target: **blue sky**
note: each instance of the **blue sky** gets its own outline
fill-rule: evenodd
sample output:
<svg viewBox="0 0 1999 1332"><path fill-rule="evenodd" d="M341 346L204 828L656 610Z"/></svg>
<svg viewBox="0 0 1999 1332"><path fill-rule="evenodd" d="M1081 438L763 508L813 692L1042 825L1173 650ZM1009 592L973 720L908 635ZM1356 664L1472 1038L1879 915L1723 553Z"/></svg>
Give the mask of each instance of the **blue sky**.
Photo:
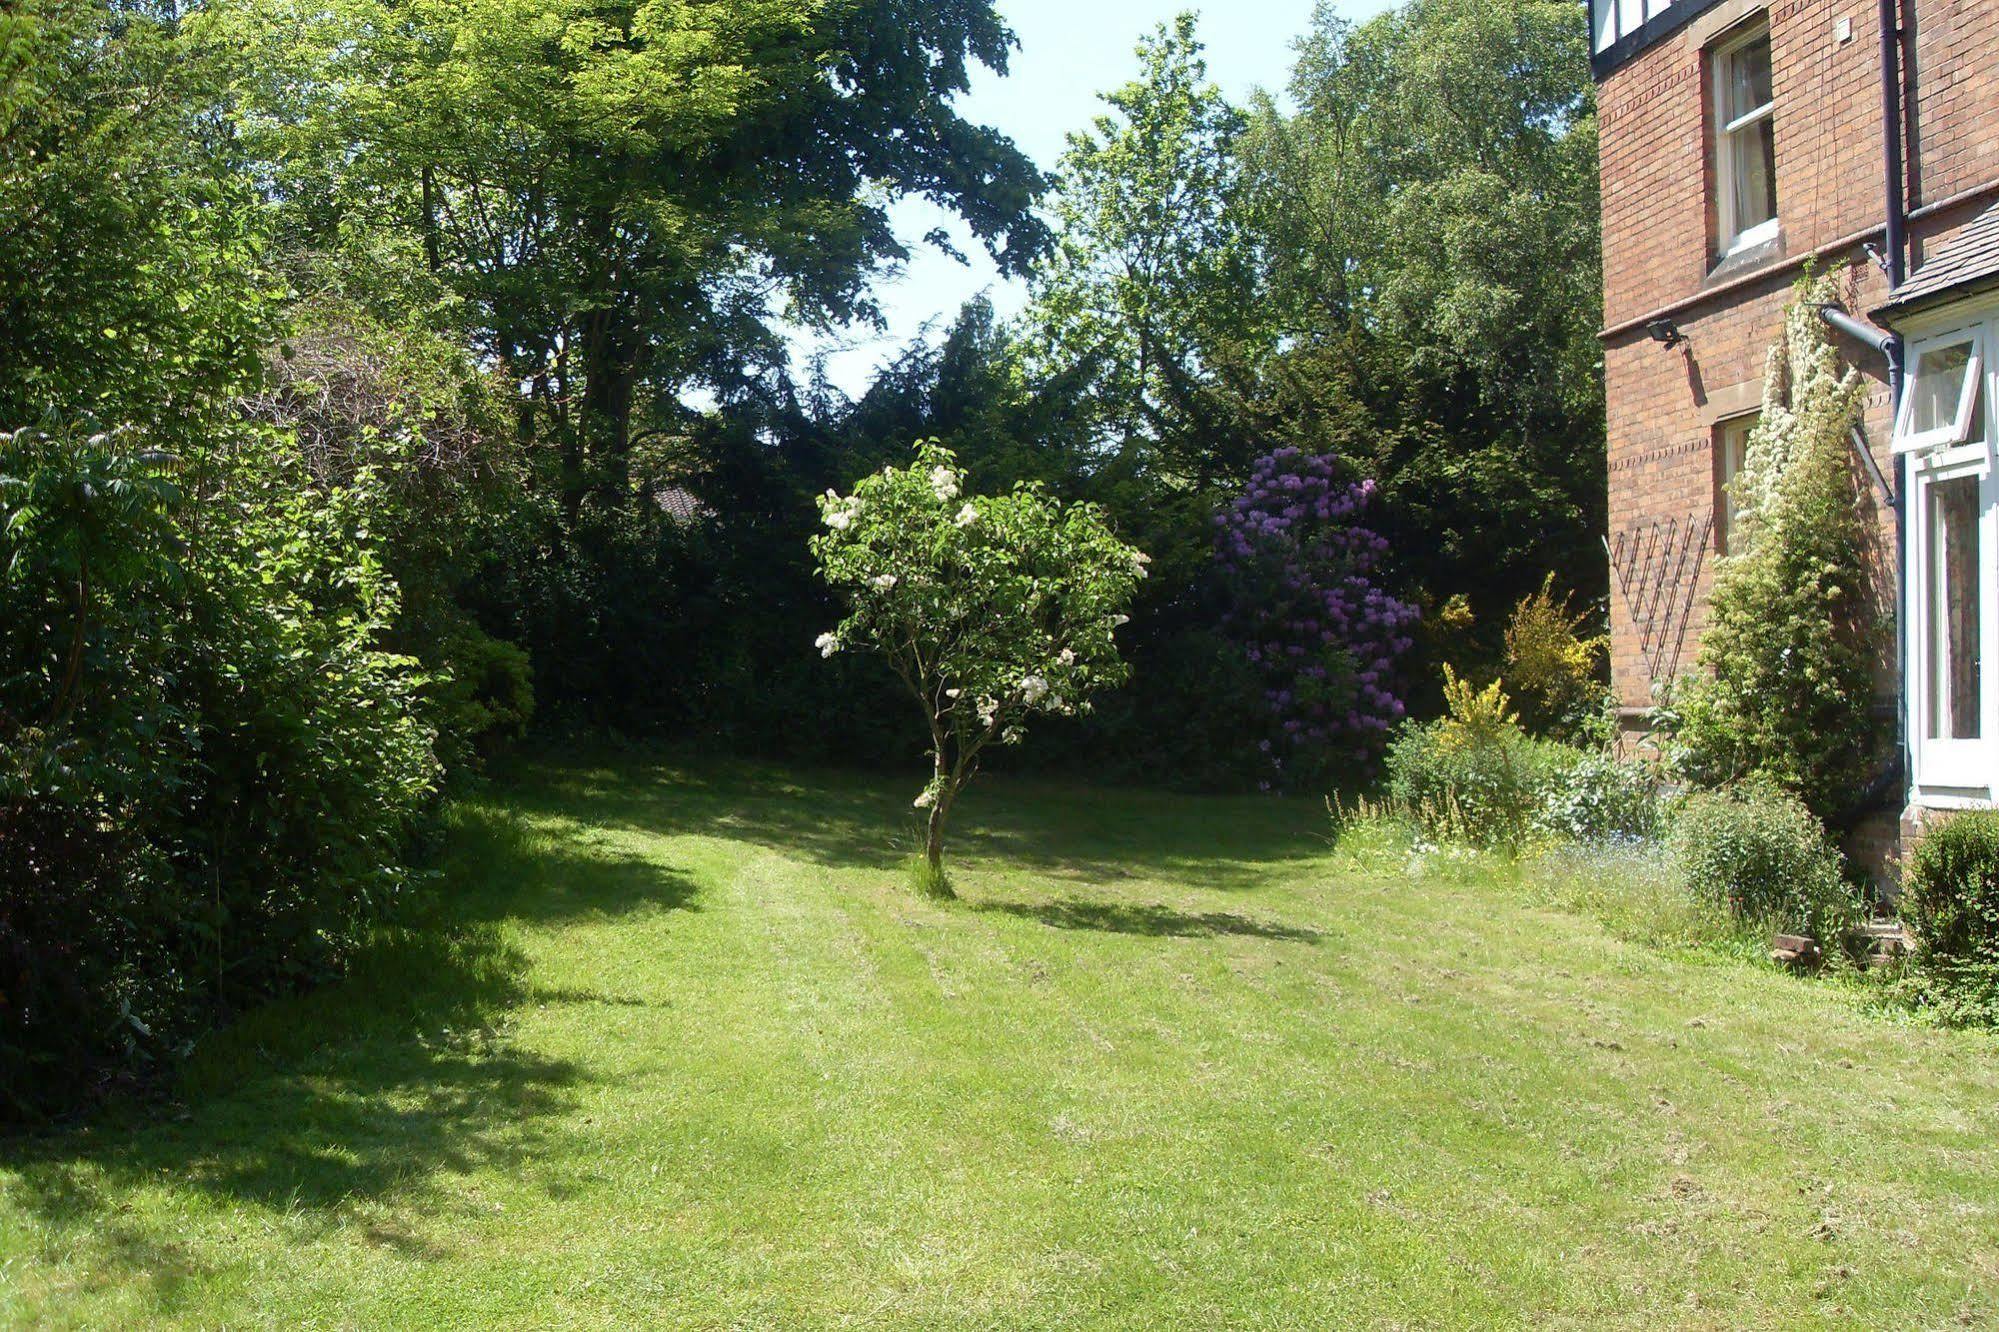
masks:
<svg viewBox="0 0 1999 1332"><path fill-rule="evenodd" d="M1235 101L1258 87L1281 91L1289 73L1292 40L1308 28L1315 0L1247 0L1191 6L1184 0L1001 0L997 6L1020 40L1007 78L980 71L960 106L965 116L1000 128L1044 168L1053 168L1071 130L1086 126L1102 110L1096 94L1127 81L1137 69L1133 49L1140 35L1189 6L1199 11L1211 78ZM986 289L1003 315L1018 310L1025 296L1019 284L1003 282L961 225L921 201L902 204L894 214L898 232L910 244L938 225L947 226L971 263L964 265L928 247L917 247L907 268L876 283L889 327L882 335L860 327L823 339L800 339L795 347L800 355L825 347L833 382L851 394L864 389L878 366L931 322L941 329L968 298ZM1337 9L1349 18L1362 19L1389 7L1381 0L1338 0Z"/></svg>

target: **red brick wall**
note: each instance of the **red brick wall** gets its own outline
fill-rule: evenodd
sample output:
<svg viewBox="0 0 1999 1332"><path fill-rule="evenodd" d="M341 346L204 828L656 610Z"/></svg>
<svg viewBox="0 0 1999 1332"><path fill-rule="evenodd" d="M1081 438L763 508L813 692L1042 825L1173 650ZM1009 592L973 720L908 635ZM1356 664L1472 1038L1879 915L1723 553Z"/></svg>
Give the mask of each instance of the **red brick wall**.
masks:
<svg viewBox="0 0 1999 1332"><path fill-rule="evenodd" d="M1779 329L1783 304L1806 256L1882 223L1883 185L1877 8L1866 0L1778 0L1763 10L1771 30L1780 240L1771 254L1715 268L1705 48L1737 21L1757 11L1730 0L1608 75L1599 86L1605 287L1610 539L1630 541L1660 523L1709 524L1716 497L1713 421L1757 396L1768 347ZM1910 161L1918 206L1999 180L1999 0L1915 0L1916 142ZM1694 668L1712 562L1705 557L1681 593L1686 632L1658 632L1648 654L1632 602L1664 580L1641 573L1638 588L1612 580L1612 663L1615 682L1628 708L1651 702L1651 681ZM1878 459L1889 475L1886 371L1878 354L1849 343L1851 361L1873 380L1866 425ZM1818 267L1845 272L1852 309L1862 312L1885 297L1885 279L1855 246L1825 255ZM1991 200L1980 199L1912 227L1915 258ZM1690 300L1671 315L1688 340L1669 351L1626 323ZM1895 548L1891 514L1880 512L1884 586L1893 586L1885 562ZM1891 661L1883 660L1883 689L1893 690ZM1851 39L1836 39L1840 19L1851 21Z"/></svg>
<svg viewBox="0 0 1999 1332"><path fill-rule="evenodd" d="M1912 66L1919 92L1915 109L1916 142L1910 161L1918 203L1942 200L1999 178L1999 0L1918 0L1914 6Z"/></svg>

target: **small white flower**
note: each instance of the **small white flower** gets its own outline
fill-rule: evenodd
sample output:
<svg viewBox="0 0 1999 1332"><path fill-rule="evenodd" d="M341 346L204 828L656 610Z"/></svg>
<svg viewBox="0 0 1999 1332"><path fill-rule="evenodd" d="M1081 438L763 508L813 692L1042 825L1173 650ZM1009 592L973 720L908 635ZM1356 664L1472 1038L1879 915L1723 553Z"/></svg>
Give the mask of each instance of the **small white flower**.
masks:
<svg viewBox="0 0 1999 1332"><path fill-rule="evenodd" d="M871 581L872 585L878 589L885 590L892 589L898 582L897 576L892 574L882 574L874 577Z"/></svg>
<svg viewBox="0 0 1999 1332"><path fill-rule="evenodd" d="M962 690L955 688L950 688L945 691L945 696L953 700L958 699L961 695Z"/></svg>
<svg viewBox="0 0 1999 1332"><path fill-rule="evenodd" d="M913 801L914 807L919 809L928 808L936 802L936 791L932 788L927 787Z"/></svg>
<svg viewBox="0 0 1999 1332"><path fill-rule="evenodd" d="M1020 681L1020 690L1023 700L1030 705L1034 704L1049 693L1049 684L1045 679L1037 675L1027 675Z"/></svg>
<svg viewBox="0 0 1999 1332"><path fill-rule="evenodd" d="M1064 666L1069 666L1074 664L1075 660L1075 654L1072 649L1064 648L1058 657L1058 662Z"/></svg>
<svg viewBox="0 0 1999 1332"><path fill-rule="evenodd" d="M844 530L850 526L852 521L852 514L848 511L843 509L833 511L827 514L825 518L826 525L833 530Z"/></svg>
<svg viewBox="0 0 1999 1332"><path fill-rule="evenodd" d="M975 506L970 503L966 503L957 514L954 521L959 528L967 528L976 524L979 520L979 514Z"/></svg>
<svg viewBox="0 0 1999 1332"><path fill-rule="evenodd" d="M1125 615L1115 615L1111 617L1109 622L1112 628L1121 627L1129 622L1129 617Z"/></svg>
<svg viewBox="0 0 1999 1332"><path fill-rule="evenodd" d="M829 658L840 650L840 643L835 634L829 632L820 634L815 641L815 645L819 650L823 658Z"/></svg>
<svg viewBox="0 0 1999 1332"><path fill-rule="evenodd" d="M929 480L932 490L940 502L947 502L959 494L959 482L956 474L949 466L939 465L930 471Z"/></svg>

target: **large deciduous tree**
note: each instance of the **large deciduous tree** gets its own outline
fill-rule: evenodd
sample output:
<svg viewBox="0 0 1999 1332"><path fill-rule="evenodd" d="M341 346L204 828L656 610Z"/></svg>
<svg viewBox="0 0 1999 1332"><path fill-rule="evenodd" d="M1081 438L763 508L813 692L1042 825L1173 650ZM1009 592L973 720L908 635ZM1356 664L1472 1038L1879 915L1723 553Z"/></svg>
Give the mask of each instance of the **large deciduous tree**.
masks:
<svg viewBox="0 0 1999 1332"><path fill-rule="evenodd" d="M205 15L244 50L239 88L248 140L266 161L296 238L315 247L342 247L356 264L421 262L466 303L483 350L519 389L522 432L557 447L570 499L623 484L628 447L650 413L663 416L690 385L729 390L746 370L780 355L776 317L812 324L870 315L869 276L906 255L886 211L896 197L921 194L961 214L1005 270L1019 270L1043 247L1046 232L1030 210L1041 178L1007 139L955 113L973 63L1004 69L1012 39L987 0L336 0L218 0Z"/></svg>
<svg viewBox="0 0 1999 1332"><path fill-rule="evenodd" d="M1139 42L1139 77L1102 96L1109 109L1089 129L1072 134L1058 170L1053 210L1059 225L1057 246L1038 271L1028 323L1035 341L1034 369L1045 375L1066 374L1088 385L1095 444L1131 469L1198 486L1239 477L1258 451L1227 392L1260 360L1260 272L1237 149L1246 121L1208 78L1192 15L1184 14Z"/></svg>
<svg viewBox="0 0 1999 1332"><path fill-rule="evenodd" d="M1348 435L1341 448L1383 487L1384 527L1418 580L1443 593L1464 591L1494 610L1534 591L1551 565L1592 594L1602 591L1603 423L1595 115L1583 9L1564 0L1416 0L1357 27L1322 5L1293 70L1290 112L1264 97L1254 105L1241 150L1270 279L1266 302L1286 352L1265 378L1295 421L1313 408Z"/></svg>

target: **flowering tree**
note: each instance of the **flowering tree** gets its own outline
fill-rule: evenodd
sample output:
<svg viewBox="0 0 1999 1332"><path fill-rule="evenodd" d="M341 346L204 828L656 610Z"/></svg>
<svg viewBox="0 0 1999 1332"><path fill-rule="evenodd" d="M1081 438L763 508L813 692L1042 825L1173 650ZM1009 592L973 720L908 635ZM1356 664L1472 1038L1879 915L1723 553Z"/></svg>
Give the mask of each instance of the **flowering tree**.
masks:
<svg viewBox="0 0 1999 1332"><path fill-rule="evenodd" d="M1767 360L1762 412L1748 439L1744 467L1730 488L1742 509L1730 533L1731 552L1717 560L1699 672L1679 682L1679 720L1670 755L1683 776L1708 786L1760 775L1798 794L1818 817L1845 826L1867 805L1866 790L1879 767L1886 738L1870 703L1887 624L1871 576L1870 531L1851 461L1852 435L1864 416L1866 381L1843 364L1818 312L1841 294L1835 278L1801 279Z"/></svg>
<svg viewBox="0 0 1999 1332"><path fill-rule="evenodd" d="M918 446L915 464L865 477L846 498L830 490L819 502L826 530L811 541L822 578L849 598L850 614L817 642L825 657L850 647L882 653L917 702L930 732L933 775L914 803L927 812L928 883L941 891L943 834L953 805L990 742L1018 743L1028 714L1087 712L1092 691L1123 682L1128 673L1112 638L1146 569L1147 557L1115 537L1094 505L1062 506L1032 486L1018 486L1008 495L961 497L961 479L951 452L930 441Z"/></svg>
<svg viewBox="0 0 1999 1332"><path fill-rule="evenodd" d="M1242 494L1216 518L1216 556L1238 595L1225 626L1262 677L1273 729L1260 743L1275 782L1283 780L1288 759L1346 754L1360 762L1370 762L1405 709L1393 688L1396 663L1409 648L1418 610L1381 589L1375 578L1387 541L1359 522L1374 493L1373 482L1347 483L1337 479L1335 459L1286 448L1259 459Z"/></svg>

